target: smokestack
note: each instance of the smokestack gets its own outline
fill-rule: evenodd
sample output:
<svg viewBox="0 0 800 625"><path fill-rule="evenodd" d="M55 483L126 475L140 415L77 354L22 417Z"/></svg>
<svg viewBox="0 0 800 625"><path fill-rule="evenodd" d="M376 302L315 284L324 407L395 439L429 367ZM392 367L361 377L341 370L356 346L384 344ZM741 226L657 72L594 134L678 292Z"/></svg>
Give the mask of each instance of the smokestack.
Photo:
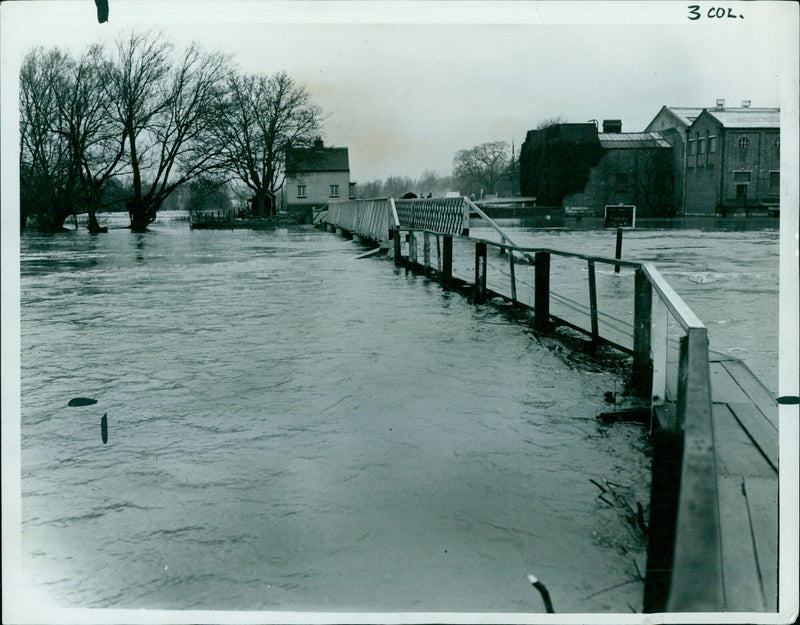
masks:
<svg viewBox="0 0 800 625"><path fill-rule="evenodd" d="M724 98L722 99L717 99L716 102L716 109L719 110L724 110L725 106L725 100Z"/></svg>

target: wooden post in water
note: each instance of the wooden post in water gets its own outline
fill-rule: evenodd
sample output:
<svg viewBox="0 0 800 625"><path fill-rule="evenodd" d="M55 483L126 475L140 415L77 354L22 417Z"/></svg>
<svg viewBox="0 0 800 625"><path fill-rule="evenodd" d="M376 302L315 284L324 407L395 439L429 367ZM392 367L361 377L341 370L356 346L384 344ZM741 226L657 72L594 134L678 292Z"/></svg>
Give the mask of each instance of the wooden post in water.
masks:
<svg viewBox="0 0 800 625"><path fill-rule="evenodd" d="M452 280L453 252L453 236L443 235L442 273L441 278L443 284L446 285Z"/></svg>
<svg viewBox="0 0 800 625"><path fill-rule="evenodd" d="M423 261L424 267L426 271L430 268L430 236L427 230L423 234Z"/></svg>
<svg viewBox="0 0 800 625"><path fill-rule="evenodd" d="M534 326L537 331L546 333L549 329L549 307L550 297L549 293L550 273L550 252L537 252L535 255L535 277Z"/></svg>
<svg viewBox="0 0 800 625"><path fill-rule="evenodd" d="M416 234L414 231L410 231L407 236L408 236L409 250L409 263L412 265L417 264L417 243Z"/></svg>
<svg viewBox="0 0 800 625"><path fill-rule="evenodd" d="M596 346L599 342L598 314L597 305L596 279L595 264L593 260L588 260L588 271L589 293L590 306L591 326L591 333L592 343Z"/></svg>
<svg viewBox="0 0 800 625"><path fill-rule="evenodd" d="M402 266L401 239L400 228L396 227L393 231L394 257L395 266Z"/></svg>
<svg viewBox="0 0 800 625"><path fill-rule="evenodd" d="M652 286L641 268L635 271L634 300L634 327L632 385L635 392L642 397L650 397L652 388L652 376L653 370L650 356L651 346L652 290Z"/></svg>
<svg viewBox="0 0 800 625"><path fill-rule="evenodd" d="M486 298L486 285L487 263L487 245L483 242L476 242L475 247L475 282L474 299L475 303L483 303Z"/></svg>
<svg viewBox="0 0 800 625"><path fill-rule="evenodd" d="M623 231L621 228L617 228L616 236L616 240L615 259L621 259L622 245ZM620 265L615 265L615 273L620 273Z"/></svg>
<svg viewBox="0 0 800 625"><path fill-rule="evenodd" d="M515 276L515 260L513 251L509 250L509 263L510 277L511 295L512 303L516 303L517 301L516 279Z"/></svg>

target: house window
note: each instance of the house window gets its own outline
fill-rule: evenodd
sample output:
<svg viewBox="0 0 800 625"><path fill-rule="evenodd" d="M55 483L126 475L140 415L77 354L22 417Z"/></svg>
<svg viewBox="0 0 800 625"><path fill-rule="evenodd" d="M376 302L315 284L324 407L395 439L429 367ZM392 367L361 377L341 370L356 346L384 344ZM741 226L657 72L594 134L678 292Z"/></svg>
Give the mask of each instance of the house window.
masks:
<svg viewBox="0 0 800 625"><path fill-rule="evenodd" d="M780 171L769 171L768 195L773 196L779 195L780 181Z"/></svg>
<svg viewBox="0 0 800 625"><path fill-rule="evenodd" d="M749 138L747 137L741 137L738 142L738 146L742 149L746 149L749 145Z"/></svg>
<svg viewBox="0 0 800 625"><path fill-rule="evenodd" d="M353 200L354 199L356 198L356 194L355 183L351 183L349 186L349 199Z"/></svg>
<svg viewBox="0 0 800 625"><path fill-rule="evenodd" d="M751 181L751 177L752 171L746 170L742 170L740 171L733 171L733 182L736 184L749 184Z"/></svg>
<svg viewBox="0 0 800 625"><path fill-rule="evenodd" d="M779 136L775 138L773 144L774 142L774 147L779 150L780 146L780 138Z"/></svg>
<svg viewBox="0 0 800 625"><path fill-rule="evenodd" d="M306 191L306 185L297 185L297 196L299 199L308 197L307 196Z"/></svg>
<svg viewBox="0 0 800 625"><path fill-rule="evenodd" d="M339 197L339 185L335 184L331 184L333 185L330 185L330 197L335 198Z"/></svg>
<svg viewBox="0 0 800 625"><path fill-rule="evenodd" d="M705 154L706 146L706 140L705 138L702 138L698 139L698 153L701 155Z"/></svg>
<svg viewBox="0 0 800 625"><path fill-rule="evenodd" d="M690 156L694 156L696 152L695 153L696 147L695 140L690 138L689 143L689 154Z"/></svg>
<svg viewBox="0 0 800 625"><path fill-rule="evenodd" d="M714 153L716 150L716 136L713 135L708 137L708 149L709 153Z"/></svg>

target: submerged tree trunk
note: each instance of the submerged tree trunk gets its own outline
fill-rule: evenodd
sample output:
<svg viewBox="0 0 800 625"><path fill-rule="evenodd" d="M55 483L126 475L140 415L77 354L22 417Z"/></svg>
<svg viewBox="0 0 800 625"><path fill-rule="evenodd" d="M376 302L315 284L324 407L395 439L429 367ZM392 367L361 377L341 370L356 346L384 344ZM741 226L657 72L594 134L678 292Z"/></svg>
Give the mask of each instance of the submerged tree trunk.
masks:
<svg viewBox="0 0 800 625"><path fill-rule="evenodd" d="M93 234L102 233L108 232L108 228L100 226L97 220L96 215L97 209L95 204L90 202L87 207L88 217L88 223L87 227L89 232Z"/></svg>
<svg viewBox="0 0 800 625"><path fill-rule="evenodd" d="M148 226L156 220L157 208L149 203L143 202L138 202L134 200L128 202L127 207L130 220L130 229L135 232L142 232L146 231Z"/></svg>
<svg viewBox="0 0 800 625"><path fill-rule="evenodd" d="M51 209L49 210L42 210L37 213L36 218L36 226L38 230L43 233L55 233L69 231L64 227L64 223L69 216L73 215L73 210L57 209Z"/></svg>
<svg viewBox="0 0 800 625"><path fill-rule="evenodd" d="M275 215L275 208L273 204L271 196L262 190L257 192L256 192L254 205L253 208L254 217L270 217Z"/></svg>

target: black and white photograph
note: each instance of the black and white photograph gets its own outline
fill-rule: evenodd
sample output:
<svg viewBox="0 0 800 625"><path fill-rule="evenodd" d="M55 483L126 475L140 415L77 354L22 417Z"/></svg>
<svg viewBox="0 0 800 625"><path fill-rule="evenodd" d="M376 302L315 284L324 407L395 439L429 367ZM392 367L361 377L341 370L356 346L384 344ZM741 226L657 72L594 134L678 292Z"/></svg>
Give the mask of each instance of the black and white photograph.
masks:
<svg viewBox="0 0 800 625"><path fill-rule="evenodd" d="M0 2L2 265L2 620L11 624L158 623L794 623L798 617L798 473L800 381L799 282L800 8L795 2L382 0L32 0Z"/></svg>

